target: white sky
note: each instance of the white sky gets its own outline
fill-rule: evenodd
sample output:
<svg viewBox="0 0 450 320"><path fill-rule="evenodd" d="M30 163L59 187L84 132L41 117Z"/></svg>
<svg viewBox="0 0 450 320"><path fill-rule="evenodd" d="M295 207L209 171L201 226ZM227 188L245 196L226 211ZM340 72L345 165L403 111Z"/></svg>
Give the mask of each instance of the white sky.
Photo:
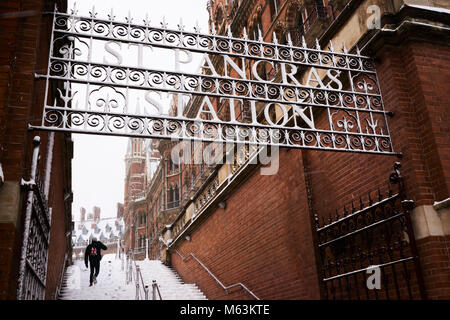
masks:
<svg viewBox="0 0 450 320"><path fill-rule="evenodd" d="M72 208L73 220L79 220L80 207L85 207L88 213L92 212L93 205L101 207L101 218L114 217L117 211L117 202L123 202L124 194L125 156L128 138L91 135L73 134L74 146L74 157L72 163L72 186L74 197ZM206 6L207 0L77 0L76 5L79 15L88 16L94 4L98 18L106 18L112 7L117 21L124 21L130 10L134 23L141 24L147 13L152 26L160 26L160 22L164 16L169 28L176 29L181 17L186 30L193 30L197 20L203 34L208 32L208 14ZM153 62L159 63L166 69L173 69L173 60L169 58L167 54L152 55ZM68 7L72 9L74 1L68 0ZM108 59L114 59L109 54ZM168 62L172 67L167 67Z"/></svg>

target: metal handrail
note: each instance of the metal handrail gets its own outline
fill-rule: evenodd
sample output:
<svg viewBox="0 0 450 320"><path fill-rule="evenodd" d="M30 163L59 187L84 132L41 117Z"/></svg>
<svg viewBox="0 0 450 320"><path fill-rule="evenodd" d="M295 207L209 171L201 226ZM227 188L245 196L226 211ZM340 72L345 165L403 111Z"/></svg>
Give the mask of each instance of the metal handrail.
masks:
<svg viewBox="0 0 450 320"><path fill-rule="evenodd" d="M158 284L157 284L156 280L153 280L152 283L152 300L156 300L156 294L154 293L158 293L159 299L160 300L162 300L161 294L159 288Z"/></svg>
<svg viewBox="0 0 450 320"><path fill-rule="evenodd" d="M64 276L66 269L66 264L68 256L66 252L63 263L61 270L60 280L54 295L55 299L60 296L61 288Z"/></svg>
<svg viewBox="0 0 450 320"><path fill-rule="evenodd" d="M143 290L143 296L145 300L149 300L149 286L145 284L140 267L136 263L133 250L130 250L127 256L126 279L126 285L133 281L133 263L136 271L134 279L136 288L136 294L135 299L140 301L141 293L141 287ZM162 300L162 298L159 287L155 279L152 282L152 300L156 300L156 293L159 297L159 300Z"/></svg>
<svg viewBox="0 0 450 320"><path fill-rule="evenodd" d="M130 252L127 254L126 265L126 284L130 284L128 283L132 282L132 264L131 259L132 252Z"/></svg>
<svg viewBox="0 0 450 320"><path fill-rule="evenodd" d="M148 291L149 293L148 285L145 285L145 283L139 265L137 265L135 260L134 257L134 253L131 249L127 255L126 278L126 284L128 284L133 281L133 264L136 271L134 279L135 284L136 288L136 294L135 298L136 300L140 300L141 294L141 287L143 291L143 296L145 300L148 300Z"/></svg>
<svg viewBox="0 0 450 320"><path fill-rule="evenodd" d="M140 287L141 289L140 283L142 284L142 288L144 292L144 299L147 300L148 300L148 287L149 286L145 285L142 274L140 268L134 261L136 270L135 285L136 283L136 300L140 300Z"/></svg>
<svg viewBox="0 0 450 320"><path fill-rule="evenodd" d="M192 253L191 253L186 257L183 256L178 250L174 249L174 250L182 259L184 263L185 261L191 257L198 262L203 269L224 289L227 294L229 289L240 286L241 287L257 300L260 300L256 295L243 284L241 283L240 282L229 286L225 286L205 265Z"/></svg>

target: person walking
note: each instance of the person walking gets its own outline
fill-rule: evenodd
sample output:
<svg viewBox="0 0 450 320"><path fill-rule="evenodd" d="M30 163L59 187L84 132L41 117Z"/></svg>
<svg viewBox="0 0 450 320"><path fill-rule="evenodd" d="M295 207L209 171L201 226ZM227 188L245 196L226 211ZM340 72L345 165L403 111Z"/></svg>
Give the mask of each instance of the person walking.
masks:
<svg viewBox="0 0 450 320"><path fill-rule="evenodd" d="M107 250L107 247L103 243L99 241L94 237L91 242L86 248L85 253L85 264L88 269L88 259L90 266L90 287L98 281L96 279L99 273L100 269L100 261L102 257L101 254L101 250Z"/></svg>

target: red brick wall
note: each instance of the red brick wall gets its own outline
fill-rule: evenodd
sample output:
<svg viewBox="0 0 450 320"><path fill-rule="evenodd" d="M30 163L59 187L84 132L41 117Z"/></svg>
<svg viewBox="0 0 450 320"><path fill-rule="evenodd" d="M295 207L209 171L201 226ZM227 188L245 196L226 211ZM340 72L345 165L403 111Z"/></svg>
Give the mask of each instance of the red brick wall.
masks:
<svg viewBox="0 0 450 320"><path fill-rule="evenodd" d="M0 300L8 299L9 295L8 289L11 287L12 283L11 270L10 270L13 258L13 250L15 242L15 228L13 224L0 223Z"/></svg>
<svg viewBox="0 0 450 320"><path fill-rule="evenodd" d="M448 46L423 42L406 42L392 47L386 46L384 51L380 52L377 70L386 110L394 111L394 117L388 119L395 152L402 152L403 157L318 151L302 151L308 164L305 170L310 178L312 190L312 208L314 212L327 217L354 201L357 207L360 196L366 202L368 192L387 185L394 162L401 161L408 197L414 200L416 206L429 204L449 197L450 153L450 113L448 108L450 97L450 59ZM318 298L319 294L303 170L301 151L292 151L280 153L280 172L275 176L261 176L256 171L227 201L226 211L218 209L191 235L192 242L183 241L178 249L185 256L192 252L226 285L242 282L262 299L291 299ZM428 237L417 242L428 298L435 299L449 298L450 294L450 272L448 237ZM250 297L239 289L228 296L198 265L193 259L182 260L176 253L171 253L172 263L185 281L197 283L210 299L237 299Z"/></svg>
<svg viewBox="0 0 450 320"><path fill-rule="evenodd" d="M414 200L416 205L430 205L435 201L439 201L449 197L450 169L449 165L450 153L450 113L448 107L450 100L450 82L450 61L448 45L440 45L423 41L404 44L399 50L387 51L383 56L379 75L382 86L383 92L395 97L391 108L395 107L396 116L390 123L394 124L397 117L408 119L404 124L408 129L402 128L400 123L392 134L405 156L402 161L407 178L408 195ZM431 299L448 299L450 295L450 262L448 236L446 237L429 237L418 241L418 250L421 261L427 295ZM393 78L395 83L390 82Z"/></svg>
<svg viewBox="0 0 450 320"><path fill-rule="evenodd" d="M50 239L49 253L47 271L47 278L46 299L54 299L54 294L59 284L62 269L66 252L67 252L67 258L71 260L71 253L67 251L67 241L71 241L71 233L66 238L66 231L67 220L71 218L66 216L64 205L65 192L68 191L63 179L64 173L64 159L62 142L65 136L61 134L55 134L55 139L51 180L51 184L49 197L49 201L52 205L52 221Z"/></svg>
<svg viewBox="0 0 450 320"><path fill-rule="evenodd" d="M352 200L358 208L360 196L366 203L368 193L386 185L394 162L399 160L402 164L401 171L406 183L407 196L415 201L415 206L426 205L449 197L450 121L450 113L448 108L450 85L445 79L450 79L450 60L447 46L422 42L406 42L399 46L386 48L380 55L377 70L386 111L394 111L394 117L388 119L394 150L403 154L401 160L394 157L306 151L311 179L314 211L325 218L330 214L334 217L337 209L341 214L345 204L349 210ZM425 286L429 298L441 298L450 295L449 256L441 248L446 242L443 237L439 239L422 239L418 248L424 274L428 275L425 279ZM438 281L443 277L447 280L443 283ZM430 250L436 250L434 255L429 254Z"/></svg>
<svg viewBox="0 0 450 320"><path fill-rule="evenodd" d="M0 34L0 143L2 143L4 136L4 132L6 125L7 99L10 89L10 85L11 69L14 64L13 48L15 47L16 37L16 31L18 27L18 19L16 19L11 16L11 12L14 12L18 10L18 4L14 1L2 1L0 4L0 28L2 31ZM0 162L2 159L3 150L0 149Z"/></svg>
<svg viewBox="0 0 450 320"><path fill-rule="evenodd" d="M450 281L450 236L448 235L445 237L440 237L434 236L418 240L417 245L423 269L423 276L428 296L431 299L439 299L446 300L450 299L450 291L449 287Z"/></svg>
<svg viewBox="0 0 450 320"><path fill-rule="evenodd" d="M444 57L449 48L423 43L410 43L396 48L391 48L383 53L377 68L385 109L395 113L394 117L388 119L394 150L403 154L401 159L387 156L361 154L363 155L309 151L307 153L310 164L310 173L313 183L313 191L315 200L314 207L319 213L333 213L355 199L358 203L360 196L366 198L369 191L376 190L378 186L385 186L394 161L402 161L402 174L406 180L407 193L415 201L416 205L430 204L437 200L442 200L449 196L448 187L449 182L450 130L448 130L450 115L446 106L450 97L442 93L449 90L449 82L436 82L431 72L448 79L450 75L449 68L443 67L450 64L448 56ZM442 61L426 58L433 55L442 57ZM327 195L324 200L323 194Z"/></svg>
<svg viewBox="0 0 450 320"><path fill-rule="evenodd" d="M226 201L227 205L226 210L218 209L191 235L191 242L185 241L177 249L185 256L194 253L226 286L241 282L257 296L263 299L319 299L319 291L312 240L311 223L307 207L301 154L299 150L280 151L280 170L276 176L263 176L256 172ZM172 263L185 282L197 284L209 299L244 299L253 298L241 289L233 289L229 295L192 259L188 259L184 262L176 253L171 253Z"/></svg>
<svg viewBox="0 0 450 320"><path fill-rule="evenodd" d="M3 163L3 159L4 149L3 144L5 136L4 134L7 121L7 114L8 110L7 106L10 89L11 73L14 66L14 61L13 50L15 46L16 38L16 32L18 25L18 19L11 17L10 13L18 10L19 5L14 1L2 1L0 4L0 34L0 162ZM11 275L10 269L13 258L13 250L15 243L15 238L16 234L14 225L11 223L0 223L0 299L6 299L8 296L8 288L10 287Z"/></svg>
<svg viewBox="0 0 450 320"><path fill-rule="evenodd" d="M20 1L3 1L0 5L0 14L4 13L0 20L0 158L5 176L5 180L19 183L21 179L29 177L32 148L31 141L35 135L41 135L41 160L39 168L43 177L47 148L47 133L32 132L27 130L29 123L38 124L42 112L45 83L34 79L34 73L45 73L48 55L51 16L41 14L45 11L52 10L54 1L46 0L22 0ZM52 297L60 274L62 261L67 246L65 234L71 218L66 216L63 192L70 191L70 187L67 187L65 177L61 172L69 166L67 155L62 149L62 136L56 135L53 169L52 183L54 188L59 188L59 192L49 190L52 194L49 204L53 209L52 230L48 266L47 297ZM18 215L17 228L12 224L0 224L0 239L9 239L3 244L8 248L1 251L0 299L14 299L16 294L18 263L22 241L24 203L22 200ZM62 10L61 1L57 1Z"/></svg>

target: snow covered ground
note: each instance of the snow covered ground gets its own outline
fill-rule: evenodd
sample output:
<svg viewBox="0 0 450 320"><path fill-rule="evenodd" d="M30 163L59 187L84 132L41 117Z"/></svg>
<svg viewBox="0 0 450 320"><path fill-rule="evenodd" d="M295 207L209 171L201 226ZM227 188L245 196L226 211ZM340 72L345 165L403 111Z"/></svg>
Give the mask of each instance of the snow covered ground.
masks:
<svg viewBox="0 0 450 320"><path fill-rule="evenodd" d="M126 285L126 262L122 271L122 261L116 258L116 254L108 254L103 257L101 261L100 273L97 279L97 283L89 288L89 268L85 268L84 261L77 260L73 265L68 267L66 271L66 282L61 290L60 299L65 300L134 300L136 296L136 286L134 280L135 270L133 264L133 281ZM159 286L161 295L163 300L202 300L206 299L199 289L193 284L184 284L175 272L157 260L136 261L141 270L145 285L149 285L149 299L152 299L152 281L156 280Z"/></svg>
<svg viewBox="0 0 450 320"><path fill-rule="evenodd" d="M68 267L66 272L67 280L66 287L61 290L61 299L68 300L107 300L111 299L126 300L135 299L136 288L134 283L126 284L126 278L125 271L121 271L121 260L115 258L115 254L108 254L102 258L99 275L96 284L89 288L89 268L85 268L84 261L77 260L73 265Z"/></svg>

